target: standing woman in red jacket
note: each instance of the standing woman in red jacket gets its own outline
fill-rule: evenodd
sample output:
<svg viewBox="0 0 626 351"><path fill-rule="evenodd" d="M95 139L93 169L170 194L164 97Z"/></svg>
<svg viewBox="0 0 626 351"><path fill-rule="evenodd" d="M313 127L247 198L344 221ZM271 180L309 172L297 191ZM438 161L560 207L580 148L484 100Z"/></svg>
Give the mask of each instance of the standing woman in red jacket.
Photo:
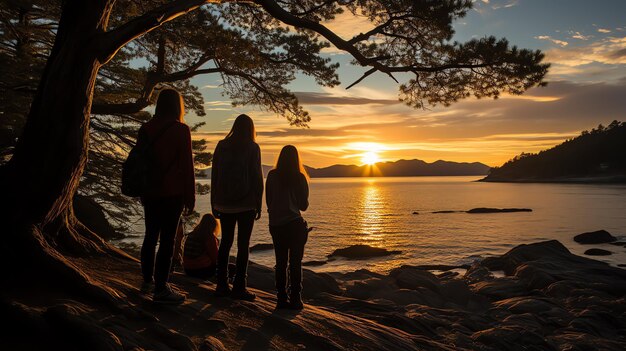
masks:
<svg viewBox="0 0 626 351"><path fill-rule="evenodd" d="M143 277L142 292L147 293L154 287L153 301L157 303L178 304L184 302L185 296L171 289L168 284L177 227L181 214L191 214L195 205L195 182L190 129L184 122L184 105L181 95L174 89L165 89L160 92L157 102L154 116L140 128L137 143L151 143L151 157L148 173L148 186L142 199L145 219L145 235L141 251L141 264ZM160 246L155 258L156 245L160 239Z"/></svg>

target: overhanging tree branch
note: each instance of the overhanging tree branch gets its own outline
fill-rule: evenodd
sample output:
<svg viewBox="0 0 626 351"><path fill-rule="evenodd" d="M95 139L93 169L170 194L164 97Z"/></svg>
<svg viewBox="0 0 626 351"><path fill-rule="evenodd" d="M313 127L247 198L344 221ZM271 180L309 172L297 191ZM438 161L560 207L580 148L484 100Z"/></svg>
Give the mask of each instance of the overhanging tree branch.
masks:
<svg viewBox="0 0 626 351"><path fill-rule="evenodd" d="M140 16L135 18L116 28L105 33L103 39L99 57L101 63L106 63L125 45L136 38L157 28L167 22L196 9L202 5L211 3L248 2L240 0L177 0L152 10Z"/></svg>

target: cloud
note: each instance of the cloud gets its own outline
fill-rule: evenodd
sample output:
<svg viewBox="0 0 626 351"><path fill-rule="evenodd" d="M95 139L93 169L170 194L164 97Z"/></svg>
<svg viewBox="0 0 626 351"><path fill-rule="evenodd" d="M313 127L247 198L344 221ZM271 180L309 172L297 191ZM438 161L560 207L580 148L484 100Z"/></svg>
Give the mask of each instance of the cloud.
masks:
<svg viewBox="0 0 626 351"><path fill-rule="evenodd" d="M229 101L221 101L217 100L219 101L208 101L203 104L206 106L231 106L233 102Z"/></svg>
<svg viewBox="0 0 626 351"><path fill-rule="evenodd" d="M205 85L201 88L204 89L216 89L222 87L219 85Z"/></svg>
<svg viewBox="0 0 626 351"><path fill-rule="evenodd" d="M602 28L598 28L597 31L600 33L610 33L613 32L609 29Z"/></svg>
<svg viewBox="0 0 626 351"><path fill-rule="evenodd" d="M500 99L464 100L447 108L438 107L427 110L415 110L397 102L393 91L381 91L366 86L359 89L323 88L321 92L296 92L313 116L308 128L289 127L284 118L250 107L246 109L230 108L226 119L194 134L194 138L204 138L213 146L225 136L237 114L248 113L254 119L264 164L273 164L283 145L292 144L298 147L306 164L318 167L339 163L360 163L359 157L349 149L349 144L356 142L379 143L385 147L378 152L382 160L410 159L417 158L430 162L440 159L468 162L479 161L494 166L499 165L522 152L534 152L551 147L578 134L582 130L609 123L614 119L626 120L626 75L622 69L615 69L613 83L575 83L567 80L551 81L546 88L535 88L520 96L502 95ZM219 104L228 101L218 101L211 107L220 108ZM623 54L612 49L614 55ZM582 69L577 65L570 69Z"/></svg>
<svg viewBox="0 0 626 351"><path fill-rule="evenodd" d="M572 37L572 38L581 40L585 41L590 39L594 37L591 35L584 35L579 32L570 32L573 34Z"/></svg>
<svg viewBox="0 0 626 351"><path fill-rule="evenodd" d="M569 43L565 41L552 38L552 37L546 35L542 35L540 36L536 36L533 38L541 40L546 40L563 47L567 46Z"/></svg>
<svg viewBox="0 0 626 351"><path fill-rule="evenodd" d="M626 49L626 37L609 37L591 43L586 45L568 48L553 49L546 52L546 61L557 64L572 67L589 64L595 62L605 64L626 64L626 55L624 55L624 49Z"/></svg>
<svg viewBox="0 0 626 351"><path fill-rule="evenodd" d="M351 96L337 96L329 93L309 92L295 92L296 95L300 103L304 105L356 105L373 104L384 105L399 104L398 99L375 99L363 97Z"/></svg>

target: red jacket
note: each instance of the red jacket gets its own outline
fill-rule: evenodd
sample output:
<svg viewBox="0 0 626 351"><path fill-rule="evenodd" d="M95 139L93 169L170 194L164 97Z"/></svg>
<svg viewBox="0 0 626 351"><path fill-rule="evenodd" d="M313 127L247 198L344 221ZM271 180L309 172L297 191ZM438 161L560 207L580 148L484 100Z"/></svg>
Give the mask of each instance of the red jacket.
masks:
<svg viewBox="0 0 626 351"><path fill-rule="evenodd" d="M137 143L143 143L154 140L151 147L152 166L149 172L148 190L144 198L156 198L178 196L182 196L184 205L188 208L193 208L195 204L195 181L190 129L186 124L169 119L153 118L140 127Z"/></svg>

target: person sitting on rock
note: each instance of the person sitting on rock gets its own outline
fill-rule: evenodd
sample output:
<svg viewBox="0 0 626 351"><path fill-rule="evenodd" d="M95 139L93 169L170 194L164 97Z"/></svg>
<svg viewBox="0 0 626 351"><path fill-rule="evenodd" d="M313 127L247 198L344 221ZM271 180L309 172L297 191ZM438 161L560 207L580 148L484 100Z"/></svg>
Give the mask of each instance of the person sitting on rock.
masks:
<svg viewBox="0 0 626 351"><path fill-rule="evenodd" d="M216 235L219 231L219 224L215 217L211 214L205 214L201 219L198 225L188 234L184 245L183 256L183 266L185 273L189 276L207 280L215 274L217 262L219 242Z"/></svg>

